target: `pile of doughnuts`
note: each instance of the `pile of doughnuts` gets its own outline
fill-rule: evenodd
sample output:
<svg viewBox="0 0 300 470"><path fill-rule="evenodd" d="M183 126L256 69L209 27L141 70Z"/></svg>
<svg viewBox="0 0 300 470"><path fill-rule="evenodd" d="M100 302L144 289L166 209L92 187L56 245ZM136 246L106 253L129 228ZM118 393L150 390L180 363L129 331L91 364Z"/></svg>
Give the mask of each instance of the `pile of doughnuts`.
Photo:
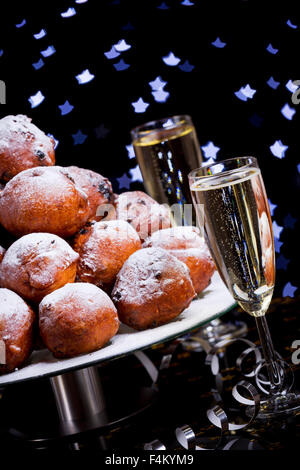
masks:
<svg viewBox="0 0 300 470"><path fill-rule="evenodd" d="M210 282L215 266L197 229L192 227L173 227L168 209L140 191L131 191L116 195L109 180L96 172L73 166L67 167L55 166L54 141L38 128L24 115L6 117L0 120L0 246L0 287L0 343L5 346L5 361L0 355L0 373L10 372L24 365L39 339L58 358L66 358L95 351L107 344L118 331L120 321L137 330L155 327L175 319Z"/></svg>

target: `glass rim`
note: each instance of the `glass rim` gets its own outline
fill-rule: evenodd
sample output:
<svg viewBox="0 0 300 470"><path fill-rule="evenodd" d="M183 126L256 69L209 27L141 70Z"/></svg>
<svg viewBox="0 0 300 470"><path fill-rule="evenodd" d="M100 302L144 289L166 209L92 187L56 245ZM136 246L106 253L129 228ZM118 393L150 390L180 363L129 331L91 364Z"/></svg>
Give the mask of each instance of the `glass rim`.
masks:
<svg viewBox="0 0 300 470"><path fill-rule="evenodd" d="M200 170L229 162L240 160L244 161L248 160L252 160L247 163L239 168L245 167L245 168L249 167L252 163L256 163L258 167L258 162L256 157L252 156L242 156L240 157L234 157L217 161L213 163L204 162L197 168L193 170L188 174L188 178L190 179L194 178L194 179L198 178L199 179L204 178L215 177L222 173L221 172L210 175L197 175L196 173ZM227 171L231 171L234 169L227 169L229 170L224 170ZM238 168L240 167L236 167L236 169Z"/></svg>
<svg viewBox="0 0 300 470"><path fill-rule="evenodd" d="M179 125L180 121L185 122L191 125L193 125L192 119L190 115L186 114L177 114L172 116L156 119L146 122L131 129L130 134L135 137L143 134L144 133L158 132L156 131L160 129L164 129L162 124L170 120L174 120L174 125L169 127L169 126L165 128L166 131L174 129ZM156 125L160 122L160 126Z"/></svg>

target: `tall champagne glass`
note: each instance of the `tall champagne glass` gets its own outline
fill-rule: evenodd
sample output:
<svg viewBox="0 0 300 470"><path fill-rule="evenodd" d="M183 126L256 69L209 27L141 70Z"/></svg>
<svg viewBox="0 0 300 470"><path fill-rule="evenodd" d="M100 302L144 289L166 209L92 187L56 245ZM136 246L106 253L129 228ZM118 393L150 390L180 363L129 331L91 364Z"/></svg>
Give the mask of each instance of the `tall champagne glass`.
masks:
<svg viewBox="0 0 300 470"><path fill-rule="evenodd" d="M262 177L257 161L254 157L243 157L226 160L212 164L203 165L189 173L189 182L194 205L196 209L199 222L204 228L204 235L221 277L234 298L243 309L255 318L269 381L269 389L267 398L263 400L259 417L269 417L275 414L294 412L299 409L300 404L298 395L292 392L286 387L285 372L274 348L265 316L269 306L273 293L275 281L275 263L274 244L270 211Z"/></svg>
<svg viewBox="0 0 300 470"><path fill-rule="evenodd" d="M145 188L148 194L160 203L164 203L168 205L173 215L174 225L196 225L196 217L193 208L188 179L188 172L202 164L202 155L195 128L189 115L178 115L146 123L135 128L131 131L131 135L135 154L143 176ZM214 344L221 340L244 335L247 330L246 324L242 322L224 322L216 319L193 335L195 339L201 338ZM189 349L201 350L200 341L188 340L183 344Z"/></svg>

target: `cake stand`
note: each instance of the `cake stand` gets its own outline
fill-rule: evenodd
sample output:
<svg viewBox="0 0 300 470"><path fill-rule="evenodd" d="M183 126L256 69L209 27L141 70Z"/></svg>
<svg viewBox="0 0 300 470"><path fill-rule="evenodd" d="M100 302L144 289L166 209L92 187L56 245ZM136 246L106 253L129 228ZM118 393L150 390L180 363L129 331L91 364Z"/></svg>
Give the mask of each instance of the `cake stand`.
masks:
<svg viewBox="0 0 300 470"><path fill-rule="evenodd" d="M209 287L182 312L180 316L167 324L148 330L138 332L122 324L117 335L113 337L106 346L95 352L67 359L57 359L46 349L33 352L27 364L19 370L0 376L0 389L4 389L4 393L8 394L11 385L27 381L48 378L54 395L58 417L53 425L46 425L42 431L34 428L34 418L28 423L10 423L7 429L11 435L16 438L23 439L37 445L41 443L63 438L69 439L75 449L78 445L76 441L82 433L97 431L98 434L149 407L157 394L157 388L155 384L158 376L158 370L142 350L157 344L171 340L208 323L233 308L236 304L216 272ZM150 375L152 383L151 387L145 387L132 395L132 404L122 403L122 392L116 406L107 406L109 397L104 395L101 383L101 364L126 356L133 353ZM120 384L120 390L126 384Z"/></svg>

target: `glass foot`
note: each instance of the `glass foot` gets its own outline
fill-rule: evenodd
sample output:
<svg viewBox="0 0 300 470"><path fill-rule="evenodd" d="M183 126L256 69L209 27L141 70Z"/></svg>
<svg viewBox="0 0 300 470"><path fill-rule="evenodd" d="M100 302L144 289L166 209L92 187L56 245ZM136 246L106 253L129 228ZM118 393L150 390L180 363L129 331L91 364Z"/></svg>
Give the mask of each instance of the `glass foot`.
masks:
<svg viewBox="0 0 300 470"><path fill-rule="evenodd" d="M232 339L245 336L248 330L246 323L240 321L230 322L224 322L218 319L214 319L205 327L201 328L196 332L185 339L182 343L182 347L187 350L191 351L200 352L204 350L202 345L204 341L205 342L212 346L216 345L220 341Z"/></svg>
<svg viewBox="0 0 300 470"><path fill-rule="evenodd" d="M268 420L272 418L276 418L280 419L289 415L296 415L300 414L300 394L297 392L293 392L283 395L279 395L262 401L259 413L257 414L256 419L264 420ZM247 416L253 416L253 407L249 406L246 411Z"/></svg>

